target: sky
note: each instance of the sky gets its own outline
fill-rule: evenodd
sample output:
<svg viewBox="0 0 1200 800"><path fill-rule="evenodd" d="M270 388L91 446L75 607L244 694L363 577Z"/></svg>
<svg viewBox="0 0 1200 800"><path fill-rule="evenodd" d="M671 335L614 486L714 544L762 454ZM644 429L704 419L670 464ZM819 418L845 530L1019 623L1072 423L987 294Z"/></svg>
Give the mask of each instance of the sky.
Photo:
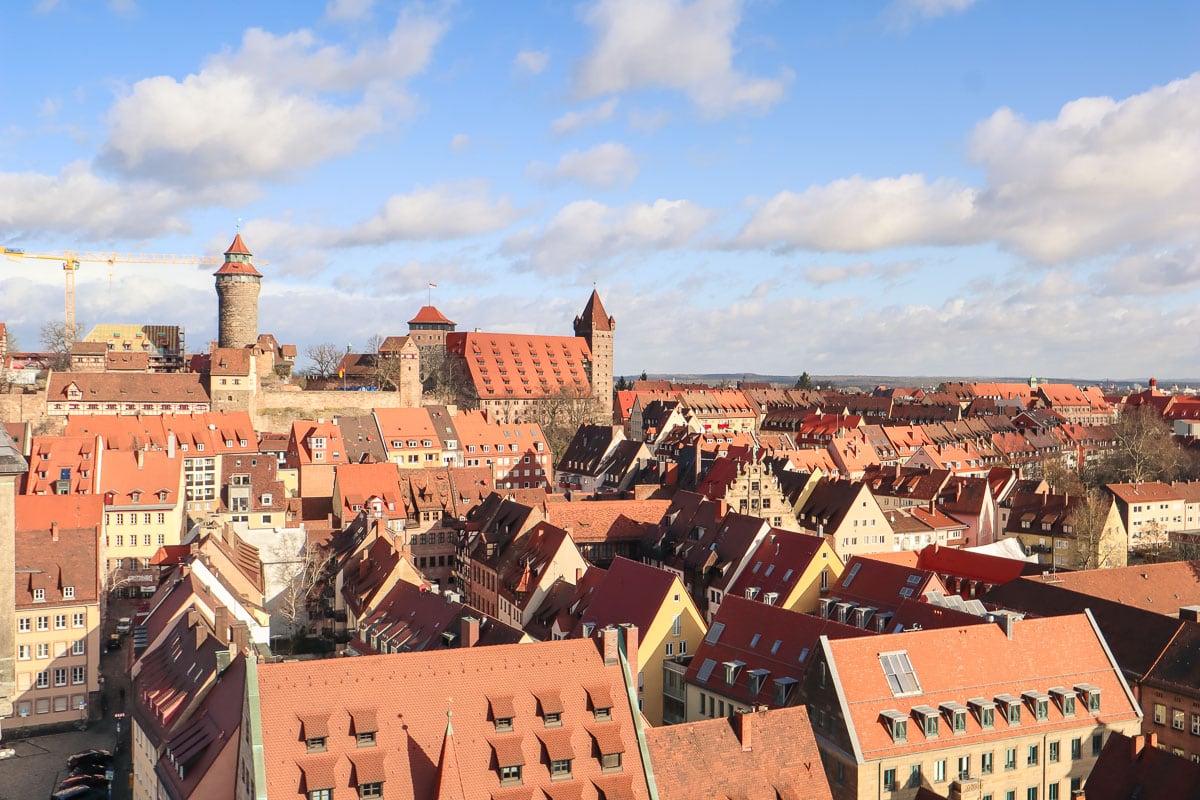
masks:
<svg viewBox="0 0 1200 800"><path fill-rule="evenodd" d="M147 0L10 0L0 10L0 245L49 255L63 250L220 257L239 229L263 276L259 329L301 347L328 342L363 350L372 335L407 334L407 321L430 300L460 329L568 335L594 286L614 319L616 374L692 373L1065 376L1096 379L1200 378L1200 4L1192 2L897 0L845 3L809 0L628 0L400 3L381 0L151 2ZM92 261L77 272L77 316L83 329L99 323L181 324L195 352L216 337L215 265ZM0 316L23 349L38 349L41 326L63 317L63 272L54 260L0 258Z"/></svg>

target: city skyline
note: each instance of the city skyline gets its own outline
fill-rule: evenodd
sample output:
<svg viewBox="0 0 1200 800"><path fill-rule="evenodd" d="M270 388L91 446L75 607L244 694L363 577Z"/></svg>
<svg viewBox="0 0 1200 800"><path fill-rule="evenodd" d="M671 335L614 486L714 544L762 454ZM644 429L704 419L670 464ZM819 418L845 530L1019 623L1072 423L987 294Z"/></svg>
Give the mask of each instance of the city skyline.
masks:
<svg viewBox="0 0 1200 800"><path fill-rule="evenodd" d="M0 93L6 112L0 154L0 245L38 252L73 250L221 254L239 227L264 276L259 326L284 342L364 345L371 334L399 334L428 296L460 328L565 335L594 284L615 321L615 373L1082 375L1120 379L1195 375L1193 330L1200 317L1200 194L1200 75L1195 48L1200 11L1184 3L1137 7L930 0L827 6L721 0L566 3L518 6L336 0L323 5L211 3L202 12L126 1L43 0L5 9L12 37L0 59ZM182 324L195 351L217 335L213 267L85 263L78 274L78 317L85 326L105 322ZM53 262L0 261L0 314L26 350L36 348L40 324L62 319L62 273Z"/></svg>

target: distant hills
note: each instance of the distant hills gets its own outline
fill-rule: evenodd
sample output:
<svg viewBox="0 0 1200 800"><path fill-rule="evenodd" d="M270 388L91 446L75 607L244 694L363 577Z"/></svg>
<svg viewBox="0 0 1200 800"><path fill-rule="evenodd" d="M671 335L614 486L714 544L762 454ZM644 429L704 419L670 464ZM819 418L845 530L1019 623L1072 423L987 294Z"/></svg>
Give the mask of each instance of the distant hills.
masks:
<svg viewBox="0 0 1200 800"><path fill-rule="evenodd" d="M949 381L1027 383L1030 377L963 375L929 376L891 375L825 375L809 374L814 386L844 388L853 386L868 392L879 385L907 387L932 388ZM741 381L773 384L790 388L798 380L799 375L766 375L754 373L657 373L646 376L652 380L662 380L680 383L728 384L732 386ZM1127 391L1136 387L1145 388L1149 378L1131 379L1102 379L1073 377L1037 376L1040 383L1066 383L1083 386L1098 385L1120 391ZM1200 379L1159 377L1158 384L1165 390L1177 385L1181 388L1200 386ZM623 376L630 382L636 380L641 374Z"/></svg>

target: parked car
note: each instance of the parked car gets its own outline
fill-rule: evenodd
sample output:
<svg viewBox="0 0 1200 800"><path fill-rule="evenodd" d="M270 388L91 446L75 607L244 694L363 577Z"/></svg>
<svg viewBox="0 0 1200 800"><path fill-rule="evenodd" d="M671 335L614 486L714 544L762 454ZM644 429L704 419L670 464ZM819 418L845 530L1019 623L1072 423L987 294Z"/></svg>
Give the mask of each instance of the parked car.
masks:
<svg viewBox="0 0 1200 800"><path fill-rule="evenodd" d="M120 635L125 635L131 633L132 629L132 621L130 617L122 617L117 621L116 632Z"/></svg>
<svg viewBox="0 0 1200 800"><path fill-rule="evenodd" d="M109 793L108 787L97 787L82 785L62 789L51 794L51 800L107 800Z"/></svg>
<svg viewBox="0 0 1200 800"><path fill-rule="evenodd" d="M115 634L110 634L106 646L108 651L114 651L120 649L122 641L121 635L114 633Z"/></svg>
<svg viewBox="0 0 1200 800"><path fill-rule="evenodd" d="M59 784L55 791L60 791L77 786L88 786L98 788L107 788L109 784L107 777L102 774L87 774L85 775L75 775L64 778Z"/></svg>

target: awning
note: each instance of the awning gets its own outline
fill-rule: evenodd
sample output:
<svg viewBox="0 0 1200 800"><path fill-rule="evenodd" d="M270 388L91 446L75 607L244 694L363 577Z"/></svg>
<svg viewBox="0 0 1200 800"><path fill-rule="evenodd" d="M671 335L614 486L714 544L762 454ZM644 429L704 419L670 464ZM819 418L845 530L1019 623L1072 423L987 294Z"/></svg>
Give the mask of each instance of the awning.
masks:
<svg viewBox="0 0 1200 800"><path fill-rule="evenodd" d="M355 734L374 732L378 730L375 708L361 708L352 710L350 713L352 720Z"/></svg>
<svg viewBox="0 0 1200 800"><path fill-rule="evenodd" d="M593 710L606 708L610 709L613 707L611 687L604 685L595 685L586 687L586 691L592 705Z"/></svg>
<svg viewBox="0 0 1200 800"><path fill-rule="evenodd" d="M305 740L311 739L324 738L328 736L328 727L329 713L311 713L298 715L302 726L302 733Z"/></svg>
<svg viewBox="0 0 1200 800"><path fill-rule="evenodd" d="M543 689L534 692L539 702L543 715L550 714L563 714L563 705L558 690Z"/></svg>
<svg viewBox="0 0 1200 800"><path fill-rule="evenodd" d="M621 733L621 728L617 722L599 725L587 728L588 732L595 741L599 751L603 756L625 752L625 745Z"/></svg>
<svg viewBox="0 0 1200 800"><path fill-rule="evenodd" d="M488 699L492 714L493 719L512 719L515 715L512 695L504 695L502 696L489 696Z"/></svg>

